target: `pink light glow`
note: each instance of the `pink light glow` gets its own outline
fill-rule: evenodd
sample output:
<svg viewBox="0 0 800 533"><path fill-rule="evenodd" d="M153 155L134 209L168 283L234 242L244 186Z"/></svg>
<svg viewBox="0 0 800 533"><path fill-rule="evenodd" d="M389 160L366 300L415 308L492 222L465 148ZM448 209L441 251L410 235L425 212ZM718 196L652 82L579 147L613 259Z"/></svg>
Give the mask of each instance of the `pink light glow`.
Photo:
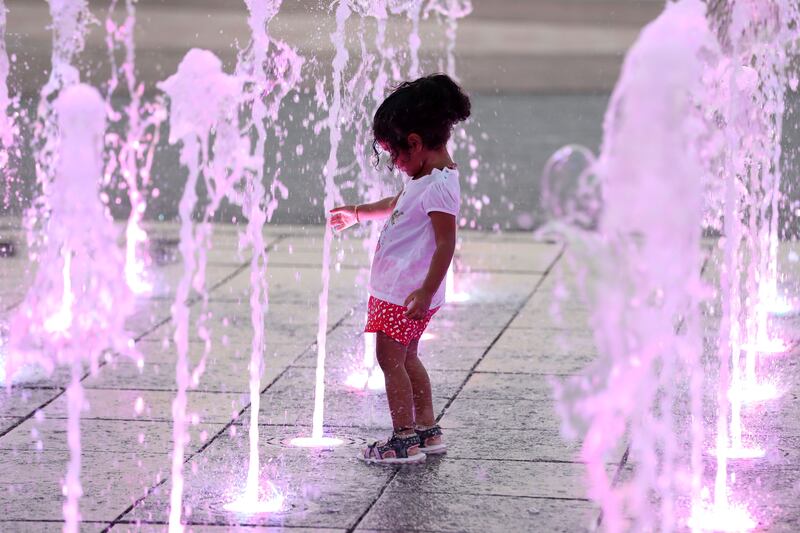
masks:
<svg viewBox="0 0 800 533"><path fill-rule="evenodd" d="M362 391L366 390L381 391L385 390L385 382L383 374L379 367L376 366L372 368L355 370L348 375L344 382L345 386L352 389Z"/></svg>
<svg viewBox="0 0 800 533"><path fill-rule="evenodd" d="M690 518L687 524L693 531L705 531L734 532L749 531L756 528L757 523L750 515L744 507L731 504L724 505L702 505L694 507Z"/></svg>
<svg viewBox="0 0 800 533"><path fill-rule="evenodd" d="M275 486L271 483L267 482L266 497L261 500L257 493L257 487L248 487L242 497L230 503L224 505L224 509L231 512L246 514L277 513L281 512L285 510L285 498Z"/></svg>
<svg viewBox="0 0 800 533"><path fill-rule="evenodd" d="M74 295L71 288L71 277L70 273L71 267L71 252L65 248L63 255L64 260L62 272L63 284L63 291L62 304L56 313L47 318L44 322L43 326L46 332L51 333L61 333L67 335L72 324L73 318L72 308L74 300Z"/></svg>
<svg viewBox="0 0 800 533"><path fill-rule="evenodd" d="M774 400L780 398L784 393L775 383L769 382L764 383L759 383L745 384L740 394L741 403L748 404L757 403Z"/></svg>
<svg viewBox="0 0 800 533"><path fill-rule="evenodd" d="M786 352L789 348L788 344L782 339L775 338L773 339L763 339L759 340L754 343L745 343L741 345L741 349L745 351L753 351L762 354L780 354Z"/></svg>
<svg viewBox="0 0 800 533"><path fill-rule="evenodd" d="M762 304L768 314L783 315L792 313L795 309L793 303L790 299L783 297L776 297L767 301Z"/></svg>
<svg viewBox="0 0 800 533"><path fill-rule="evenodd" d="M457 303L461 303L469 301L471 298L470 294L463 292L455 292L448 295L446 299L448 302Z"/></svg>
<svg viewBox="0 0 800 533"><path fill-rule="evenodd" d="M757 447L749 447L742 445L738 446L733 446L725 449L725 455L726 459L741 460L757 459L763 457L767 454L764 449ZM717 455L717 448L712 448L709 450L712 455Z"/></svg>
<svg viewBox="0 0 800 533"><path fill-rule="evenodd" d="M300 437L294 438L289 441L290 445L297 447L314 448L332 448L343 444L343 440L333 437L326 437Z"/></svg>
<svg viewBox="0 0 800 533"><path fill-rule="evenodd" d="M367 370L357 370L348 375L344 383L348 387L357 390L364 390L367 384L369 376Z"/></svg>
<svg viewBox="0 0 800 533"><path fill-rule="evenodd" d="M446 302L457 303L462 303L470 300L470 294L460 291L456 291L455 286L455 277L452 263L451 262L445 281L445 298Z"/></svg>
<svg viewBox="0 0 800 533"><path fill-rule="evenodd" d="M425 332L427 333L423 333L420 340L422 341L431 340L436 338L436 335L429 333Z"/></svg>
<svg viewBox="0 0 800 533"><path fill-rule="evenodd" d="M148 280L147 272L142 262L137 258L126 257L125 277L129 287L134 294L138 296L150 294L153 290L154 286L152 282Z"/></svg>

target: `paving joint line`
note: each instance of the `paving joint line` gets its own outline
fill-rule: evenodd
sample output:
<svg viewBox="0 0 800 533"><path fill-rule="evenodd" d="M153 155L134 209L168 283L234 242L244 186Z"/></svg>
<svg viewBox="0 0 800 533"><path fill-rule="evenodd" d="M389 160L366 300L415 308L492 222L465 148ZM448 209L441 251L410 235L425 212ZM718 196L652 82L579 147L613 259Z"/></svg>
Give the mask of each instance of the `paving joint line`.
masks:
<svg viewBox="0 0 800 533"><path fill-rule="evenodd" d="M493 340L478 360L473 364L466 377L450 400L446 404L436 419L437 424L440 421L444 414L469 380L477 367L503 334L540 287L544 280L552 269L562 256L566 248L562 245L560 250L547 269L545 273L541 276L528 296L517 308L500 332ZM357 518L355 523L351 527L347 528L346 533L353 533L377 502L382 496L401 470L401 467L395 467L393 473L383 486L377 495L362 514Z"/></svg>

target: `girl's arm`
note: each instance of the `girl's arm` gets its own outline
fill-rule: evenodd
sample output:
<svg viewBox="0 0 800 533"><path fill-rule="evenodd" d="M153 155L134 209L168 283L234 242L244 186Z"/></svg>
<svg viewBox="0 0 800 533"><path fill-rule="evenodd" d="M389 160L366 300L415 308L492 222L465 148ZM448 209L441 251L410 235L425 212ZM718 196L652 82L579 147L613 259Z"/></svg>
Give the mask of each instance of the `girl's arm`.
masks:
<svg viewBox="0 0 800 533"><path fill-rule="evenodd" d="M373 203L356 205L357 209L359 222L378 219L382 219L388 217L392 212L399 198L399 194L393 197L388 197Z"/></svg>
<svg viewBox="0 0 800 533"><path fill-rule="evenodd" d="M380 219L388 217L393 210L399 198L400 194L395 196L385 198L376 202L364 204L343 206L337 207L331 210L330 223L336 231L341 231L357 223L372 220Z"/></svg>
<svg viewBox="0 0 800 533"><path fill-rule="evenodd" d="M421 287L410 294L406 299L404 305L408 307L404 315L410 319L419 320L424 318L429 309L433 296L445 278L454 254L456 241L456 217L445 212L431 211L429 215L433 224L436 248L432 257L427 275Z"/></svg>

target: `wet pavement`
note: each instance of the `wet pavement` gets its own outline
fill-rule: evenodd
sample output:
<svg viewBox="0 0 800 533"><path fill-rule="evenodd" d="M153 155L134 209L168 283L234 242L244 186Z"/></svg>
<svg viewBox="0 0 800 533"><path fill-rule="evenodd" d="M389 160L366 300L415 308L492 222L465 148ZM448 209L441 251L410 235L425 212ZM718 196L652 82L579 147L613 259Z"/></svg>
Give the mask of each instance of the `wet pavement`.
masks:
<svg viewBox="0 0 800 533"><path fill-rule="evenodd" d="M364 366L363 326L367 256L362 241L353 234L334 243L326 365L325 433L343 439L343 446L317 451L289 446L288 439L311 434L316 356L317 300L321 284L321 228L272 225L265 232L269 258L270 306L265 320L267 345L259 416L261 480L270 480L286 497L287 509L277 514L235 514L222 508L244 489L248 451L249 402L248 369L252 332L249 310L249 254L238 254L235 226L215 225L207 276L212 344L206 371L188 395L191 424L185 464L184 517L194 532L272 526L289 531L428 531L432 532L587 531L597 526L599 511L587 498L577 444L561 439L550 382L577 373L596 356L584 305L573 298L563 303L561 323L551 317L552 292L563 258L561 245L534 241L530 233L497 234L463 231L456 259L456 292L470 296L466 301L448 304L433 320L420 350L433 382L434 406L450 447L446 456L430 457L424 464L399 468L365 465L354 458L368 441L388 435L391 427L384 393L347 385L347 379ZM145 362L142 368L122 356L110 356L97 374L85 376L86 404L82 417L82 531L158 531L166 529L170 491L171 405L176 390L169 310L182 267L171 248L178 228L164 224L150 227L163 261L151 270L155 287L128 322ZM0 531L54 531L62 528L61 483L67 465L65 375L62 371L0 395ZM741 491L760 516L772 513L763 530L791 531L798 519L797 506L787 505L797 493L796 475L799 470L797 408L795 357L776 359L773 370L787 392L782 399L749 412L745 421L769 445L768 461L735 465ZM22 256L0 259L2 319L7 319L27 286ZM196 363L204 350L196 334L190 343L190 358ZM619 470L626 442L608 462L609 474ZM800 328L791 318L781 323L789 337ZM792 266L784 249L782 268L792 277ZM20 239L20 232L6 229L3 237ZM716 272L710 267L705 274L713 284ZM194 318L200 313L200 303L191 304ZM140 397L144 408L134 409Z"/></svg>
<svg viewBox="0 0 800 533"><path fill-rule="evenodd" d="M537 527L550 531L579 531L597 520L597 512L585 498L575 446L561 442L549 392L548 375L578 370L576 364L525 364L530 352L548 353L554 331L534 320L561 246L534 242L530 234L498 235L464 231L457 259L456 291L469 294L467 302L449 304L435 318L420 349L433 381L434 405L451 446L448 454L416 467L392 468L364 465L354 457L367 442L388 435L391 427L384 393L346 386L348 376L363 367L363 324L367 255L359 238L336 241L332 274L326 385L325 432L344 439L344 446L315 451L288 446L287 439L311 433L316 356L317 299L321 284L321 230L274 225L268 228L270 303L266 321L267 354L259 419L263 479L269 479L287 496L288 511L273 515L235 515L222 508L243 489L248 449L249 398L247 366L250 358L249 271L247 255L237 258L235 228L216 224L208 268L210 326L213 341L207 369L189 396L189 412L196 415L186 456L186 521L198 532L231 525L346 530L499 531ZM86 409L82 416L83 467L81 508L85 530L158 530L166 526L170 484L171 404L176 386L169 310L181 269L180 261L154 268L155 292L142 300L128 324L146 361L142 369L124 357L112 357L96 374L85 377ZM67 464L65 374L62 370L50 377L12 390L0 403L1 492L5 511L0 521L2 531L50 530L61 528L61 480ZM5 285L2 300L6 317L26 286L20 257L0 261ZM153 232L158 242L170 243L177 228L162 224ZM197 362L203 346L197 338L190 345L190 357ZM134 405L142 397L144 408L137 414ZM196 317L200 304L191 306Z"/></svg>

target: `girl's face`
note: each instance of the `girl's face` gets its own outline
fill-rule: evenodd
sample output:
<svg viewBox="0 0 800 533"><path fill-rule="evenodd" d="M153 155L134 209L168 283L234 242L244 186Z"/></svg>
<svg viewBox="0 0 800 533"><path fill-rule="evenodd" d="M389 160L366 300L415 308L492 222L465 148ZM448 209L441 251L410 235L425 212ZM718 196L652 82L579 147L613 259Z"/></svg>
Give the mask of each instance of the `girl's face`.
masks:
<svg viewBox="0 0 800 533"><path fill-rule="evenodd" d="M392 165L408 175L413 177L419 172L423 165L423 153L421 141L416 134L409 135L409 149L405 150L394 150L386 143L380 141L380 147L390 155Z"/></svg>

